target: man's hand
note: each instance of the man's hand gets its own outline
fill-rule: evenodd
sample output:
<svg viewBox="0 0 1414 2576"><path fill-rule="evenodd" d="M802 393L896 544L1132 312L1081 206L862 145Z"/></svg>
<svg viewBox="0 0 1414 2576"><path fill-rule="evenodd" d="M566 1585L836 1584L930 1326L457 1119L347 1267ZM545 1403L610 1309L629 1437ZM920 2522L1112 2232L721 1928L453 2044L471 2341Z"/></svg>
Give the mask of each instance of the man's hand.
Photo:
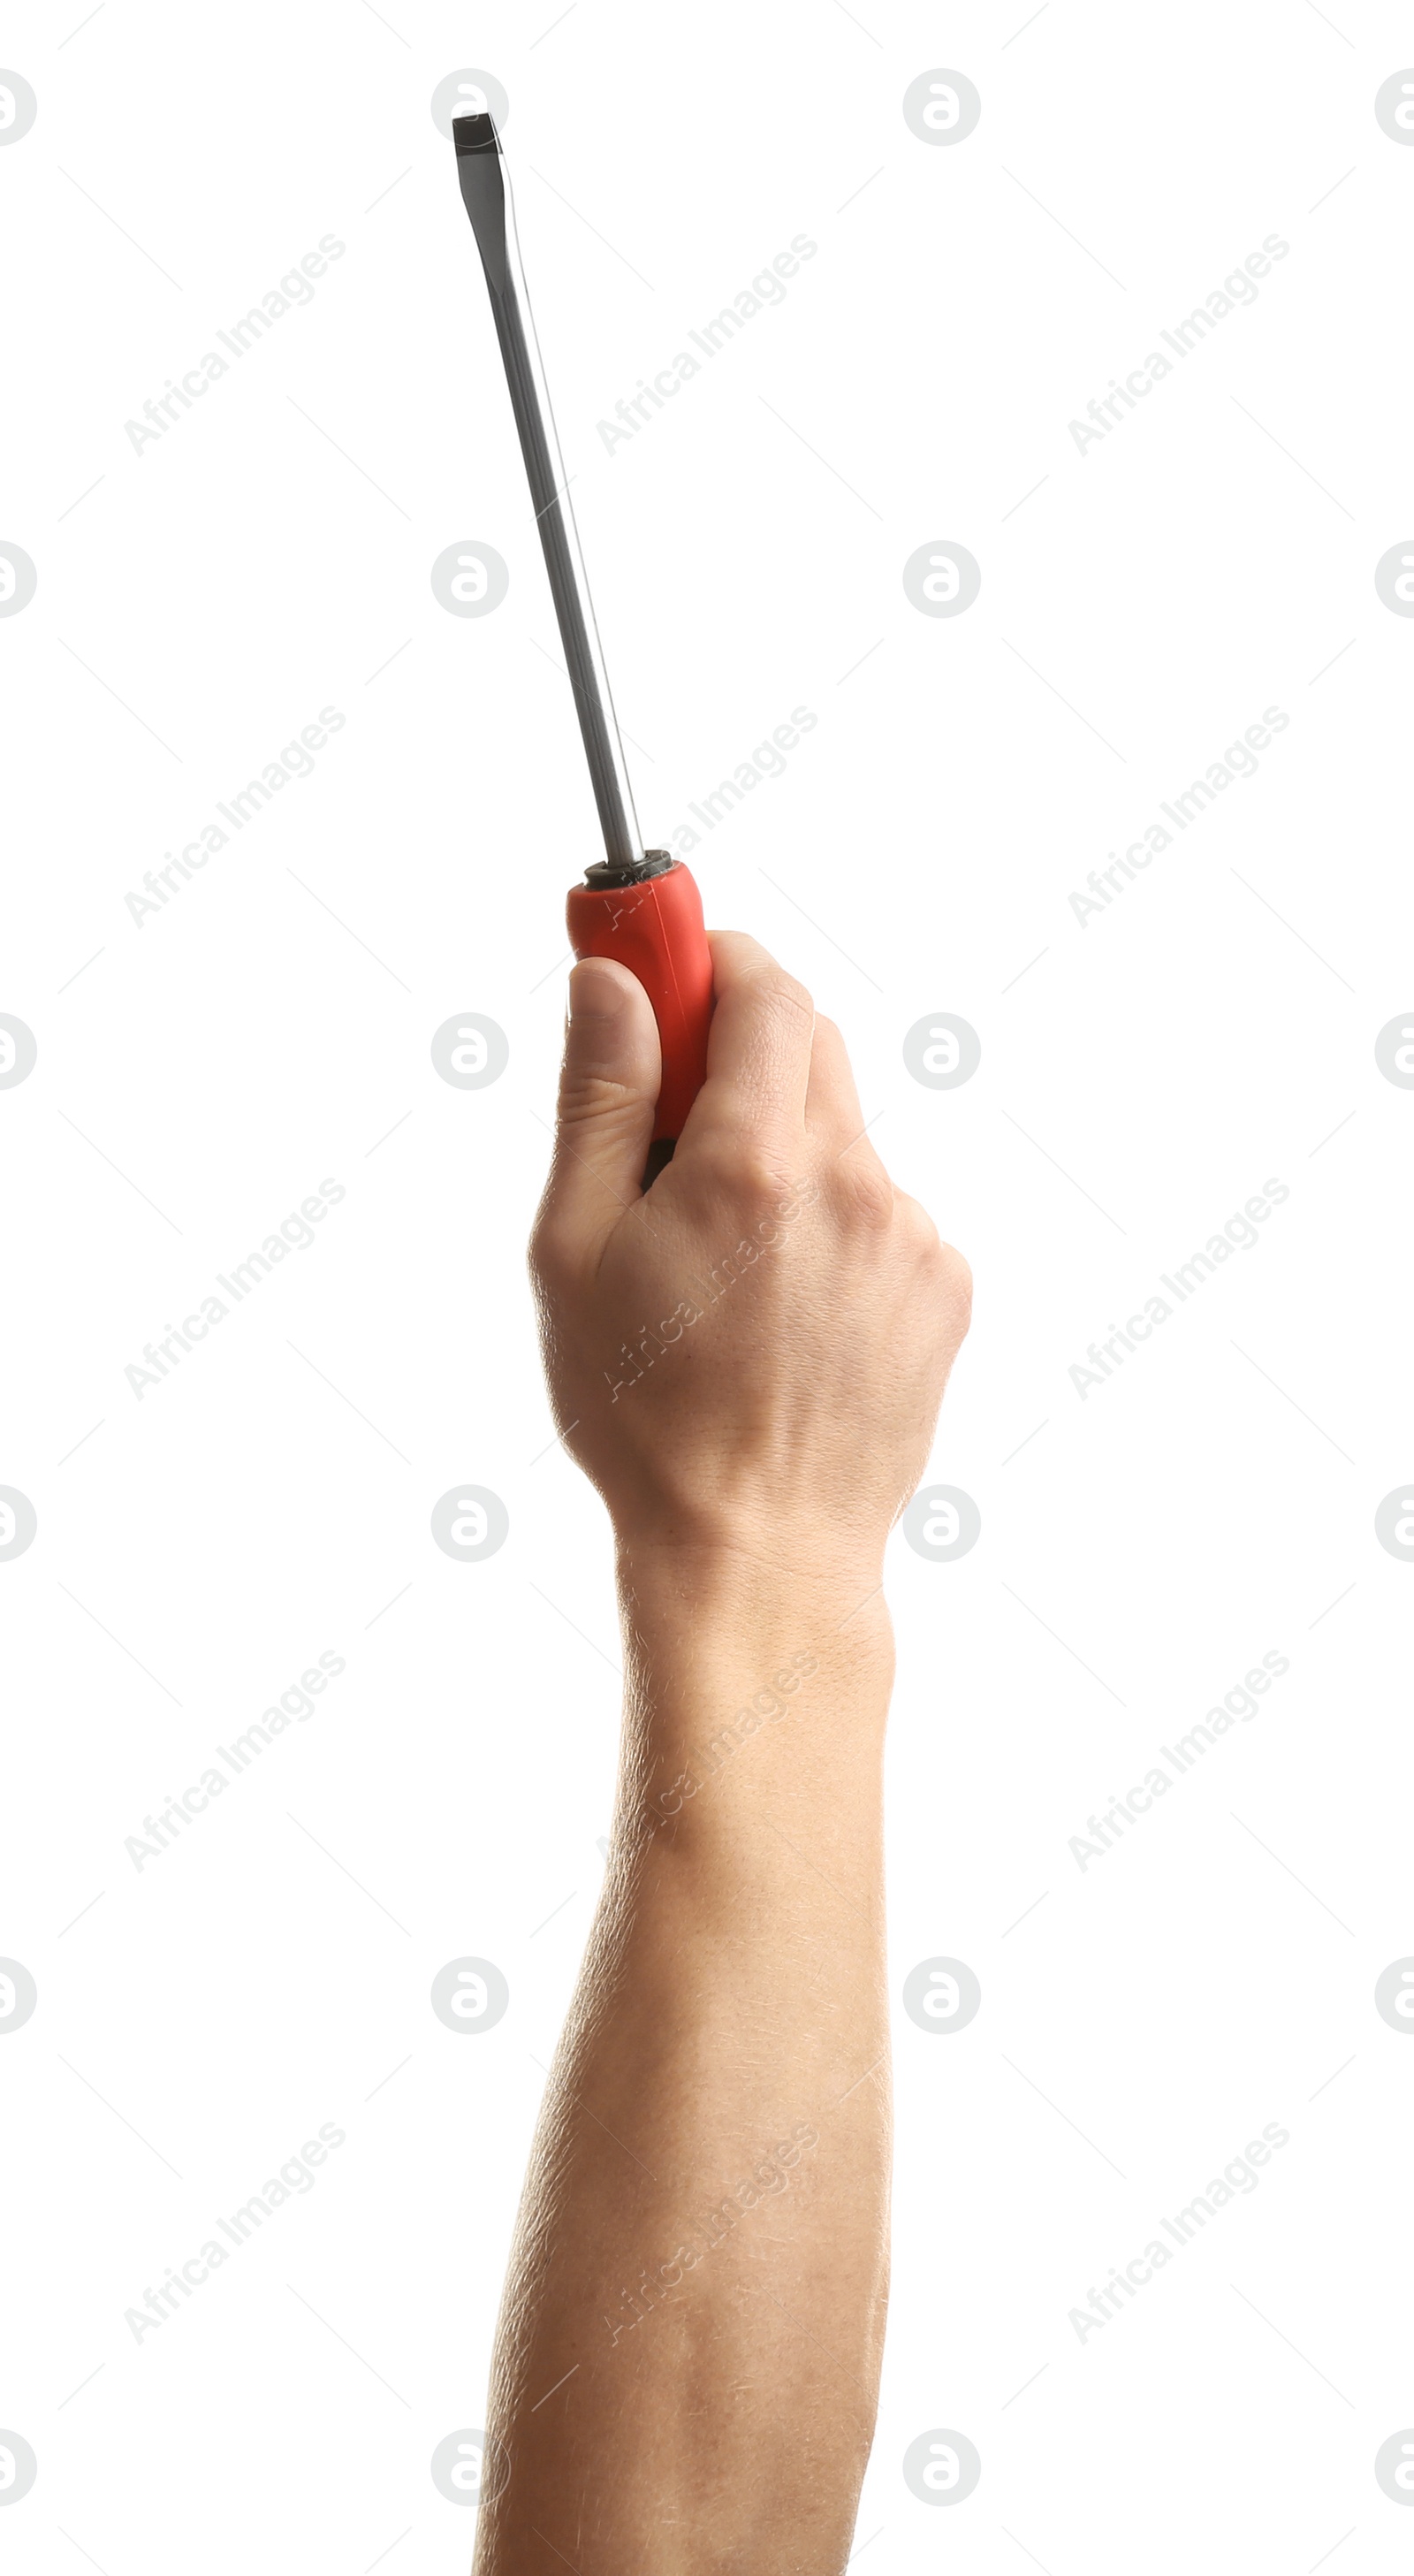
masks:
<svg viewBox="0 0 1414 2576"><path fill-rule="evenodd" d="M705 1082L668 1167L641 1192L660 1070L656 1024L641 985L620 965L592 959L574 967L555 1159L531 1247L552 1400L567 1446L605 1496L620 1540L635 1553L656 1545L746 1551L783 1569L877 1571L884 1539L923 1474L946 1378L969 1321L970 1273L915 1201L894 1189L869 1140L839 1030L815 1016L809 994L749 937L713 936L717 999Z"/></svg>
<svg viewBox="0 0 1414 2576"><path fill-rule="evenodd" d="M715 939L716 1001L706 1080L669 1165L642 1191L660 1064L648 998L627 971L596 959L575 967L555 1163L531 1247L552 1396L567 1444L606 1496L617 1536L627 1684L617 1806L602 1899L543 2105L498 2332L476 2563L479 2576L715 2576L725 2568L840 2576L875 2422L888 2275L889 2090L882 1878L882 1754L894 1656L879 1567L886 1535L925 1467L943 1385L967 1322L969 1274L916 1204L894 1191L868 1141L839 1034L752 940Z"/></svg>

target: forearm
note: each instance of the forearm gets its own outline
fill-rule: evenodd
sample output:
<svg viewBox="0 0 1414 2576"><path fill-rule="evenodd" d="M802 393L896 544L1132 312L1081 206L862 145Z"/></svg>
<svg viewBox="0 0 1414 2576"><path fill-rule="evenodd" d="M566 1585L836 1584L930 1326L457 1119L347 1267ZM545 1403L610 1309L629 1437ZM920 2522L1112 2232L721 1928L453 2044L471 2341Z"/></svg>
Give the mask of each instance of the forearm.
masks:
<svg viewBox="0 0 1414 2576"><path fill-rule="evenodd" d="M888 2099L880 1832L881 1759L893 1654L876 1568L849 1562L809 1573L761 1575L753 1560L640 1550L621 1557L627 1689L619 1806L604 1897L542 2112L495 2356L493 2426L511 2467L503 2493L482 2508L481 2576L517 2576L566 2562L586 2576L676 2575L746 2564L827 2576L843 2566L872 2429L887 2286Z"/></svg>
<svg viewBox="0 0 1414 2576"><path fill-rule="evenodd" d="M620 964L585 960L574 969L555 1155L530 1249L550 1385L564 1444L596 1482L619 1536L627 1685L618 1814L603 1899L542 2112L497 2341L477 2566L483 2576L836 2576L845 2567L876 2406L886 2296L889 2132L880 1819L882 1751L893 1655L879 1572L886 1537L924 1470L948 1366L966 1328L969 1277L920 1207L894 1190L870 1142L839 1034L753 942L717 934L708 1074L668 1164L643 1190L661 1060L648 998Z"/></svg>

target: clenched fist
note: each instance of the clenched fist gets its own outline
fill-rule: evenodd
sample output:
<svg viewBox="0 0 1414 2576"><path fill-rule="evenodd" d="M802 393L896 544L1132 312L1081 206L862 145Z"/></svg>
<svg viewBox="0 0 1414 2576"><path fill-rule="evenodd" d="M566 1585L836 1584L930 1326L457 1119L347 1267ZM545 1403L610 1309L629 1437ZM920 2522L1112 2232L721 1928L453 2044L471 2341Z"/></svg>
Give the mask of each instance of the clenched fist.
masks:
<svg viewBox="0 0 1414 2576"><path fill-rule="evenodd" d="M886 1535L924 1473L947 1375L968 1325L971 1274L916 1202L894 1188L868 1137L839 1030L815 1015L809 994L748 936L713 935L716 1001L705 1081L669 1165L642 1189L661 1065L656 1025L645 992L622 966L594 958L574 967L553 1167L532 1237L531 1260L553 1407L565 1444L600 1489L625 1547L745 1552L782 1570L877 1572Z"/></svg>

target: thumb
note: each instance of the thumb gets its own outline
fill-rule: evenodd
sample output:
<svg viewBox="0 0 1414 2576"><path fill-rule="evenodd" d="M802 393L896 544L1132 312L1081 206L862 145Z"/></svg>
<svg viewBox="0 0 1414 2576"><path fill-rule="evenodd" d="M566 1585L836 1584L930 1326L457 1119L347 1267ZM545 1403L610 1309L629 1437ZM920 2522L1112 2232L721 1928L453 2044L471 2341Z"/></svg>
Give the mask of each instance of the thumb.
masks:
<svg viewBox="0 0 1414 2576"><path fill-rule="evenodd" d="M586 1243L603 1242L625 1208L639 1199L660 1083L661 1051L655 1018L644 987L616 961L593 958L576 963L569 980L569 1002L553 1164L546 1194L545 1213L560 1229Z"/></svg>

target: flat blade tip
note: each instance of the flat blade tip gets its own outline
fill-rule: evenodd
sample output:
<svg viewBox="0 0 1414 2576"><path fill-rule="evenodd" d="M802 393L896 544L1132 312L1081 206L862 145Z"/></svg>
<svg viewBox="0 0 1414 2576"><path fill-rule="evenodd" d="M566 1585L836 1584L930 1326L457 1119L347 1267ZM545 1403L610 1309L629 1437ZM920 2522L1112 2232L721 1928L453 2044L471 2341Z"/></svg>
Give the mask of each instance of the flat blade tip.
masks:
<svg viewBox="0 0 1414 2576"><path fill-rule="evenodd" d="M452 122L452 132L456 150L459 158L473 153L492 152L500 154L501 145L494 121L489 112L456 116Z"/></svg>

